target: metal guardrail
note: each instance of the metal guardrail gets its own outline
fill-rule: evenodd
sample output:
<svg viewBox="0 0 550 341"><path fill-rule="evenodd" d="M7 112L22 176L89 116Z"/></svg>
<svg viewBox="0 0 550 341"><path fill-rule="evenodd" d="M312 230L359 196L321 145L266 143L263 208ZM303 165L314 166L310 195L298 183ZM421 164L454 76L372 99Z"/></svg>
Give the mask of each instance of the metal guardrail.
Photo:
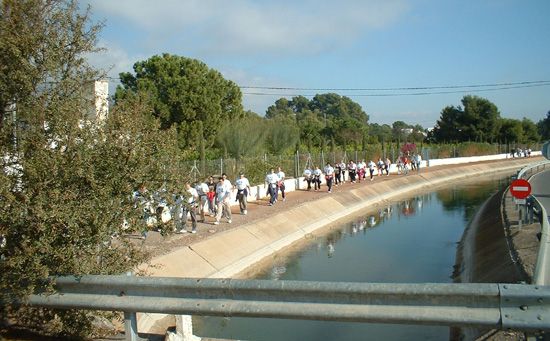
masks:
<svg viewBox="0 0 550 341"><path fill-rule="evenodd" d="M536 196L532 196L535 198L536 205L539 211L539 218L541 225L541 233L540 244L537 256L537 261L535 267L533 278L533 283L540 285L546 285L550 284L550 265L548 260L550 257L550 225L548 213L542 204L537 200ZM550 160L545 160L525 167L518 173L517 178L528 178L537 173L550 167Z"/></svg>
<svg viewBox="0 0 550 341"><path fill-rule="evenodd" d="M535 200L535 205L537 206L539 219L541 226L540 246L537 255L537 261L535 267L533 278L533 283L540 285L548 285L550 282L550 268L548 262L550 255L550 225L548 213L545 208L535 196L533 196ZM518 174L518 178L522 178L529 177L545 169L550 166L550 161L545 160L536 164L523 168Z"/></svg>
<svg viewBox="0 0 550 341"><path fill-rule="evenodd" d="M526 179L534 174L539 172L549 167L550 167L550 161L549 160L545 160L529 165L523 168L518 172L517 177L518 179L522 178Z"/></svg>
<svg viewBox="0 0 550 341"><path fill-rule="evenodd" d="M539 214L541 225L541 234L539 250L537 256L537 260L533 277L533 283L539 285L548 285L550 282L550 265L548 259L550 256L550 234L549 236L550 226L549 217L547 212L543 205L542 206L535 196L535 199L540 210Z"/></svg>
<svg viewBox="0 0 550 341"><path fill-rule="evenodd" d="M130 318L132 312L142 312L187 315L288 318L297 319L457 326L477 326L500 329L512 329L526 331L550 331L550 287L524 284L400 284L247 280L223 279L197 279L115 276L89 276L77 277L69 276L57 278L55 286L56 293L31 295L27 303L32 306L62 309L83 309L117 311L124 311L126 317Z"/></svg>

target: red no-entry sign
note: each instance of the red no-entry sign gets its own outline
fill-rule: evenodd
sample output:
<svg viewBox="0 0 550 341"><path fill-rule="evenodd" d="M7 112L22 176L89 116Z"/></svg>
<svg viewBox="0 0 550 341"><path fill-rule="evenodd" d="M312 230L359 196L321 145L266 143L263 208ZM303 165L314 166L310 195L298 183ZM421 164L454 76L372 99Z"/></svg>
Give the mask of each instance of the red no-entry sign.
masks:
<svg viewBox="0 0 550 341"><path fill-rule="evenodd" d="M517 179L512 182L510 186L510 191L512 195L513 196L518 199L524 199L528 197L530 195L531 191L531 187L530 183L526 180L522 179Z"/></svg>

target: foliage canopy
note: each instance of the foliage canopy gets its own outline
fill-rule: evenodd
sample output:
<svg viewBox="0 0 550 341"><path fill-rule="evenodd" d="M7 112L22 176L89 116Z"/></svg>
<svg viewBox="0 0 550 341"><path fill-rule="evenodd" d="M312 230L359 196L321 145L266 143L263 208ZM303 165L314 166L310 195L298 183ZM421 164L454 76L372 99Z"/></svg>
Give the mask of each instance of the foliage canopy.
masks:
<svg viewBox="0 0 550 341"><path fill-rule="evenodd" d="M121 230L124 218L141 225L140 215L130 200L132 190L142 183L156 189L166 182L170 187L181 182L177 171L163 168L171 160L177 160L176 129L160 130L161 122L150 115L152 105L146 96L129 95L119 101L104 123L98 124L89 113L95 99L90 94L92 82L102 75L87 64L85 56L96 51L96 36L102 26L89 22L89 11L80 11L75 0L3 0L0 19L0 54L2 69L0 81L0 148L2 167L0 174L0 247L0 300L24 299L31 292L50 289L49 276L68 274L119 274L142 262L147 257L140 246L122 238L114 240L110 238ZM59 328L50 332L65 335L80 335L89 333L90 319L87 313L53 312L44 309L35 314L27 310L18 316L19 308L3 304L0 310L0 319L17 317L20 321L32 321L31 327L41 328L40 322L48 323L54 316L59 322Z"/></svg>

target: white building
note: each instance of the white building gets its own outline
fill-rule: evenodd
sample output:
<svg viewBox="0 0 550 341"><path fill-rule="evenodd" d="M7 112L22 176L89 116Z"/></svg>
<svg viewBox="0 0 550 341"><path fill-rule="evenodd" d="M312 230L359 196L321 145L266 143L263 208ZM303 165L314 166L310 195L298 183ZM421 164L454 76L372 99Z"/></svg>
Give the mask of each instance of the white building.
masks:
<svg viewBox="0 0 550 341"><path fill-rule="evenodd" d="M90 83L89 90L87 90L87 95L86 99L89 104L89 108L87 109L89 118L98 122L101 122L105 120L108 114L109 108L108 98L109 94L109 84L107 80L97 80Z"/></svg>

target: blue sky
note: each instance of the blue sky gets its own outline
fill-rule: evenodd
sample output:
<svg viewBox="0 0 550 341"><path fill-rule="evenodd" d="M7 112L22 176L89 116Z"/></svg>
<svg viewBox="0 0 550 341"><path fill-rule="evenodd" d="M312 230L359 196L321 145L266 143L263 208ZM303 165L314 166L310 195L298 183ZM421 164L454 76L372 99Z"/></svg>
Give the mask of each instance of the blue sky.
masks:
<svg viewBox="0 0 550 341"><path fill-rule="evenodd" d="M402 96L398 94L408 93L449 91L450 89L333 91L351 98L362 106L372 123L389 124L397 120L433 127L445 105L458 105L465 94L477 95L492 101L499 109L502 117L519 119L526 117L536 122L545 117L550 107L550 1L544 0L394 0L293 1L213 0L83 0L81 5L91 4L94 21L105 21L98 44L107 48L107 52L90 57L91 64L110 70L108 75L116 77L121 71L131 71L134 63L165 52L201 60L240 86L279 87L309 89L372 89L451 86L548 81L545 85L493 91L477 91L488 88L451 89L456 93ZM242 88L244 107L261 115L278 98L329 92L321 90L283 90ZM274 95L254 95L250 93L268 93ZM379 94L392 94L392 96L371 96Z"/></svg>

